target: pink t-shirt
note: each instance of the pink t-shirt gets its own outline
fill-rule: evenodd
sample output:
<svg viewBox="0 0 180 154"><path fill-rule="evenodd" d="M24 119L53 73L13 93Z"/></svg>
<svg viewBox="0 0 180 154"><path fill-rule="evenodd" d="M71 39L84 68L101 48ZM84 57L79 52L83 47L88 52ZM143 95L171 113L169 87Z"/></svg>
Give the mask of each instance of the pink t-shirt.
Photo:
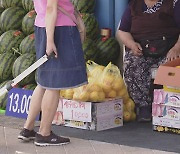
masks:
<svg viewBox="0 0 180 154"><path fill-rule="evenodd" d="M39 27L45 27L45 18L46 10L47 0L34 0L34 4L35 10L37 14L35 21L35 25ZM75 24L70 17L69 17L61 12L62 11L58 11L57 19L56 22L56 26L75 26ZM59 0L58 5L62 7L74 18L75 18L73 12L74 14L74 7L72 3L71 4L70 0Z"/></svg>

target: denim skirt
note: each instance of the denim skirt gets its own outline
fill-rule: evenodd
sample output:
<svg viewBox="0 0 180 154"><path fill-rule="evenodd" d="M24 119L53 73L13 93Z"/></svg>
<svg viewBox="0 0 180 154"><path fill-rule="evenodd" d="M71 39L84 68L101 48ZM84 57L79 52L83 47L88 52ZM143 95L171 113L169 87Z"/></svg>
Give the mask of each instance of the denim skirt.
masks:
<svg viewBox="0 0 180 154"><path fill-rule="evenodd" d="M82 85L87 84L87 79L86 68L82 46L80 38L79 32L76 26L57 26L59 27L55 27L54 38L54 39L58 54L58 58L51 58L37 69L37 74L36 78L37 84L46 89L61 89L74 88ZM35 26L35 41L36 55L37 59L41 58L46 52L46 31L44 27L39 27Z"/></svg>

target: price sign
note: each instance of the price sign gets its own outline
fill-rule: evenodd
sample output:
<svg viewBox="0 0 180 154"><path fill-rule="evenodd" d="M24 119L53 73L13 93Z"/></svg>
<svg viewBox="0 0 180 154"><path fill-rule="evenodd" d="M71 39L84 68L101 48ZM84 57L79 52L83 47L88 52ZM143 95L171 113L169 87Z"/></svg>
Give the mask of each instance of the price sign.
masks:
<svg viewBox="0 0 180 154"><path fill-rule="evenodd" d="M91 102L78 102L73 100L69 100L64 99L60 100L62 101L63 107L63 118L66 120L73 120L77 121L90 122L92 121L91 114Z"/></svg>
<svg viewBox="0 0 180 154"><path fill-rule="evenodd" d="M32 96L32 92L34 91L30 90L26 90L18 88L15 88L11 89L8 93L8 99L6 107L6 111L5 115L10 116L21 118L22 118L26 119L28 115L30 102ZM37 120L39 120L39 114L36 119Z"/></svg>

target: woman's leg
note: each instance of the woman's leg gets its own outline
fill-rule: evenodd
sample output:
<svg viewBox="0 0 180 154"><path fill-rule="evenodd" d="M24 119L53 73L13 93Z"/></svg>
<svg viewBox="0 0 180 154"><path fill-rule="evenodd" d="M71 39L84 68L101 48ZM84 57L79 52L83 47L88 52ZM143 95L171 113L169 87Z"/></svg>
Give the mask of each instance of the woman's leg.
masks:
<svg viewBox="0 0 180 154"><path fill-rule="evenodd" d="M34 91L31 99L29 113L28 112L28 117L25 123L24 128L25 128L29 130L33 130L36 117L37 117L40 112L41 108L41 104L42 100L45 90L46 89L41 88L43 87L37 86Z"/></svg>
<svg viewBox="0 0 180 154"><path fill-rule="evenodd" d="M59 90L49 90L47 89L44 94L42 101L42 107L41 105L42 113L41 122L39 132L42 136L46 136L50 135L52 122L57 109L57 108L59 101L59 94L60 96Z"/></svg>

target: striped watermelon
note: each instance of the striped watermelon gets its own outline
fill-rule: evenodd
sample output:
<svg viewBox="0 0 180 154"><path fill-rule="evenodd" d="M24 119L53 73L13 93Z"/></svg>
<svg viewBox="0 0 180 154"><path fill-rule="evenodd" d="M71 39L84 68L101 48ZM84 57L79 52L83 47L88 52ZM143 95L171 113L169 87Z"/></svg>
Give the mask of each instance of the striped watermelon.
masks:
<svg viewBox="0 0 180 154"><path fill-rule="evenodd" d="M16 77L25 70L31 65L35 62L36 58L35 54L31 54L28 53L24 54L18 57L14 63L13 65L12 72L14 78ZM20 82L19 81L18 85L23 86L24 86L28 84L35 83L35 72L32 73L26 77Z"/></svg>
<svg viewBox="0 0 180 154"><path fill-rule="evenodd" d="M96 1L94 0L72 0L72 2L77 10L79 10L80 13L93 13L94 12L95 4Z"/></svg>
<svg viewBox="0 0 180 154"><path fill-rule="evenodd" d="M31 34L25 37L22 41L19 47L19 49L22 54L26 53L30 53L35 54L35 39L34 34L35 33Z"/></svg>
<svg viewBox="0 0 180 154"><path fill-rule="evenodd" d="M0 81L4 81L12 78L12 70L13 64L17 57L14 55L10 53L2 53L4 54L0 54Z"/></svg>
<svg viewBox="0 0 180 154"><path fill-rule="evenodd" d="M28 12L24 17L22 21L22 31L27 35L28 35L34 32L34 23L36 15L36 14L35 10L31 10L33 11Z"/></svg>
<svg viewBox="0 0 180 154"><path fill-rule="evenodd" d="M12 48L16 48L15 49L19 48L19 46L21 42L25 36L24 35L21 31L15 30L10 30L4 33L0 36L0 53L9 52L13 52Z"/></svg>
<svg viewBox="0 0 180 154"><path fill-rule="evenodd" d="M24 9L20 7L9 7L11 8L7 8L6 11L5 9L1 15L0 20L1 28L3 32L10 30L20 30L21 28L23 17L24 17L26 13Z"/></svg>
<svg viewBox="0 0 180 154"><path fill-rule="evenodd" d="M84 54L84 57L86 61L89 60L93 60L94 61L96 57L97 52L97 48L95 43L90 39L86 39L83 43L82 46Z"/></svg>
<svg viewBox="0 0 180 154"><path fill-rule="evenodd" d="M6 93L1 96L0 97L0 109L6 110L4 109L6 109L6 105L8 98L8 93ZM0 88L5 87L3 86L7 85L5 84L11 80L6 80L8 81L5 81L0 84Z"/></svg>
<svg viewBox="0 0 180 154"><path fill-rule="evenodd" d="M1 5L5 8L14 7L18 6L22 6L22 0L1 0Z"/></svg>
<svg viewBox="0 0 180 154"><path fill-rule="evenodd" d="M82 14L82 18L84 22L86 28L86 32L87 38L92 39L92 40L97 39L97 38L100 34L99 26L97 21L94 15L92 14L85 13L87 14Z"/></svg>
<svg viewBox="0 0 180 154"><path fill-rule="evenodd" d="M113 37L110 38L106 40L98 39L96 42L96 43L98 50L96 62L101 65L107 66L106 65L110 62L111 62L115 64L116 64L119 57L120 51L120 47L118 41Z"/></svg>
<svg viewBox="0 0 180 154"><path fill-rule="evenodd" d="M22 5L24 9L28 12L34 9L34 7L33 0L22 0Z"/></svg>

